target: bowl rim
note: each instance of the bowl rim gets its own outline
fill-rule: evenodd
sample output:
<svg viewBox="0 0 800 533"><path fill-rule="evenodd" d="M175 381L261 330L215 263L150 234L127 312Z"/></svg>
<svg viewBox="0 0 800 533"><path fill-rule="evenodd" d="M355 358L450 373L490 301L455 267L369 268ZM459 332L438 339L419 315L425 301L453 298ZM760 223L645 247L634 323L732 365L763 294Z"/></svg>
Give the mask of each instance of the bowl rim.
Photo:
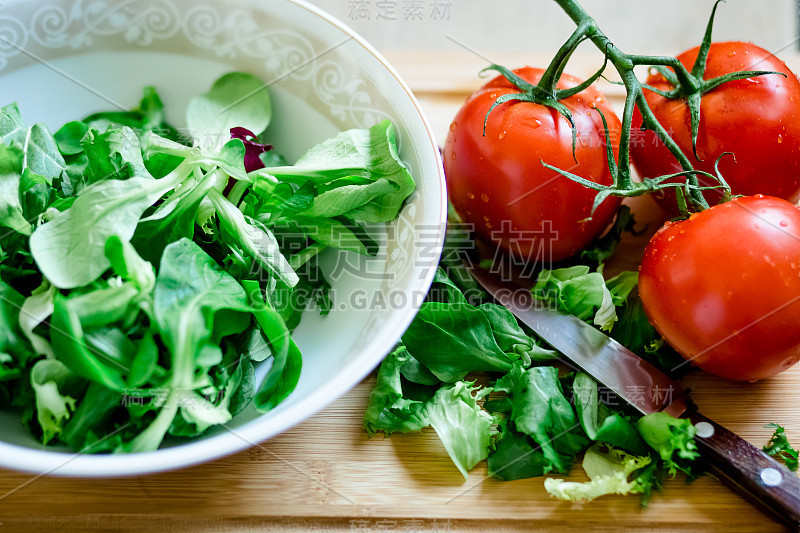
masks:
<svg viewBox="0 0 800 533"><path fill-rule="evenodd" d="M222 426L227 430L217 435L149 452L125 454L95 455L31 448L0 441L0 466L22 472L59 477L105 478L143 475L179 469L219 459L252 447L261 447L263 442L296 426L319 412L352 389L372 372L395 345L418 311L418 305L411 305L393 313L384 327L387 331L397 332L397 339L385 335L373 337L362 350L364 356L349 361L335 381L328 381L287 409L273 411L268 424L260 423L258 417L235 429ZM286 0L335 26L376 59L388 72L405 94L417 113L431 145L439 179L440 197L436 237L437 262L443 246L447 216L447 197L444 173L440 151L431 127L411 89L384 57L371 45L347 25L322 9L304 0ZM430 266L422 267L422 276L416 286L427 290L432 282L438 265L432 262Z"/></svg>

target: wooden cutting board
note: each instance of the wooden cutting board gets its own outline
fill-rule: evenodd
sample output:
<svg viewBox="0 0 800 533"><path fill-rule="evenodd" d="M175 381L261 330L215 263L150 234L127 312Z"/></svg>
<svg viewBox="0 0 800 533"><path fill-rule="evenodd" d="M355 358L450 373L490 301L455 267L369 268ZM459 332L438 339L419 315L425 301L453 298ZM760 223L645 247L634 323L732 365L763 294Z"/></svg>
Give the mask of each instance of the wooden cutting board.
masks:
<svg viewBox="0 0 800 533"><path fill-rule="evenodd" d="M640 509L637 497L605 497L583 505L566 504L548 498L540 478L503 483L486 477L485 464L477 467L466 482L452 464L433 432L368 439L361 429L361 418L374 379L373 375L323 412L276 438L228 458L176 472L119 480L87 480L38 477L6 471L0 477L0 531L86 531L100 529L119 531L242 531L266 528L284 530L416 531L512 531L544 528L608 530L673 530L780 531L780 527L710 476L687 485L682 477L668 481L646 509ZM797 413L800 367L755 385L732 384L698 373L689 375L686 383L694 389L693 397L704 413L758 445L765 443L771 432L762 426L772 420L784 424L796 443L800 438L800 417ZM569 479L584 479L579 468L575 468Z"/></svg>
<svg viewBox="0 0 800 533"><path fill-rule="evenodd" d="M185 531L316 530L433 532L454 531L511 531L536 529L673 530L778 531L782 528L710 476L687 485L683 477L668 481L646 509L641 509L637 497L605 497L589 504L571 505L548 498L540 478L503 483L486 477L485 464L479 465L465 481L450 461L434 432L369 439L361 428L361 421L375 373L324 411L274 439L228 458L180 471L127 479L89 480L41 477L0 470L0 531ZM758 446L765 444L772 432L763 426L771 421L782 424L793 443L800 445L800 365L772 379L753 384L731 383L696 371L684 379L701 411ZM452 71L433 79L418 58L402 56L390 59L412 84L438 137L443 140L450 120L470 89L479 83ZM628 240L610 270L636 265L645 237ZM658 215L647 199L633 204L643 222ZM577 465L569 479L584 480L581 470ZM656 220L649 220L651 231L656 228Z"/></svg>

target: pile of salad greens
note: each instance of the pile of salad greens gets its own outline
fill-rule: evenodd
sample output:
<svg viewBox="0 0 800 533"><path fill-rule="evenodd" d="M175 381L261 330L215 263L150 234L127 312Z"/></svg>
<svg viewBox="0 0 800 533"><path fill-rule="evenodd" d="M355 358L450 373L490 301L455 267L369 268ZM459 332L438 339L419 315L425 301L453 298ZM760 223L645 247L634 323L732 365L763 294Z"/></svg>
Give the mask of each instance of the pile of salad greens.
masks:
<svg viewBox="0 0 800 533"><path fill-rule="evenodd" d="M165 122L163 105L155 89L147 87L137 110L98 113L66 124L52 134L45 124L26 126L15 103L0 109L0 293L0 407L20 410L23 421L44 444L59 443L84 452L137 452L157 449L166 436L193 437L226 422L252 402L259 411L268 411L288 396L298 383L302 361L291 335L308 303L314 300L323 312L331 308L329 285L319 269L318 254L328 247L373 254L375 245L363 225L393 220L416 184L398 156L393 125L387 120L367 129L346 131L313 147L292 166L259 139L273 116L270 97L262 80L245 73L229 73L218 79L207 93L191 99L186 112L187 135ZM271 358L271 365L262 383L256 387L254 365Z"/></svg>
<svg viewBox="0 0 800 533"><path fill-rule="evenodd" d="M661 413L642 416L609 391L601 389L593 378L565 364L565 360L504 308L494 303L472 278L463 260L471 261L466 239L456 224L450 228L440 266L431 289L418 314L397 347L380 366L363 423L368 435L416 432L432 427L463 477L480 462L487 459L489 475L501 480L513 480L551 474L567 474L581 453L589 482L571 482L548 477L544 487L554 497L569 501L587 501L606 494L639 494L644 505L666 477L685 472L691 480L703 471L694 440L696 430L690 421ZM532 291L535 298L546 305L589 322L662 368L672 368L681 357L668 348L646 318L636 293L637 273L626 271L606 281L599 266L595 271L583 263L540 272ZM595 260L595 267L612 254L621 234L633 227L630 214L624 205L610 236L594 242L583 261Z"/></svg>

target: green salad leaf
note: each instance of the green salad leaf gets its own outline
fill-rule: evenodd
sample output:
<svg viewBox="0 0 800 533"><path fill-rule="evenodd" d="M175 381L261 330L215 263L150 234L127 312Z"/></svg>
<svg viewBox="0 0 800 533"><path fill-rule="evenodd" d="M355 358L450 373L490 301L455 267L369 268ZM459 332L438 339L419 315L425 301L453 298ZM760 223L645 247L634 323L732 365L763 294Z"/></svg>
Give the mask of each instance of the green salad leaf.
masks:
<svg viewBox="0 0 800 533"><path fill-rule="evenodd" d="M522 370L517 366L514 370L498 380L495 386L496 390L507 392L511 402L510 420L518 431L532 438L542 451L546 460L545 471L568 472L576 455L588 446L588 441L582 430L573 407L564 395L558 376L558 370L554 367L533 367L527 370Z"/></svg>
<svg viewBox="0 0 800 533"><path fill-rule="evenodd" d="M487 463L489 475L498 479L506 481L542 476L547 472L550 464L539 446L534 443L527 435L514 431L507 421L500 421L500 437L495 446L495 450L489 455Z"/></svg>
<svg viewBox="0 0 800 533"><path fill-rule="evenodd" d="M687 419L677 419L662 411L644 416L637 421L637 428L641 436L648 445L656 451L665 464L670 475L674 476L679 469L688 473L686 463L700 457L694 439L696 432L694 425Z"/></svg>
<svg viewBox="0 0 800 533"><path fill-rule="evenodd" d="M424 401L408 398L411 385L407 384L404 391L404 384L402 370L407 363L414 360L406 348L401 345L385 358L378 371L376 384L371 393L369 403L364 415L363 426L370 436L379 431L384 432L387 436L395 432L405 433L418 431L430 425L430 420L424 410Z"/></svg>
<svg viewBox="0 0 800 533"><path fill-rule="evenodd" d="M596 443L586 451L582 464L584 470L590 478L590 482L569 482L562 479L547 478L543 485L550 496L561 500L575 502L584 502L592 500L603 495L616 494L620 495L641 493L645 491L644 483L637 478L629 480L629 476L634 472L648 465L651 461L650 457L633 455L604 444Z"/></svg>
<svg viewBox="0 0 800 533"><path fill-rule="evenodd" d="M775 423L771 423L764 426L770 428L774 428L774 432L769 441L763 448L767 454L781 460L791 471L797 471L798 467L798 452L789 442L783 427Z"/></svg>
<svg viewBox="0 0 800 533"><path fill-rule="evenodd" d="M115 236L130 241L142 215L157 200L174 187L175 182L166 178L159 180L147 177L135 177L125 180L113 180L102 181L88 187L77 197L71 208L57 215L51 220L38 227L30 237L30 245L34 260L50 283L61 289L72 289L92 282L109 268L110 264L105 257L105 244L109 237Z"/></svg>
<svg viewBox="0 0 800 533"><path fill-rule="evenodd" d="M4 145L9 146L15 145L20 148L24 146L24 142L27 135L27 128L24 123L17 103L12 103L0 108L0 139Z"/></svg>
<svg viewBox="0 0 800 533"><path fill-rule="evenodd" d="M532 291L536 299L548 303L558 310L575 316L583 320L592 319L593 323L606 331L610 331L617 319L613 298L601 273L597 272L591 272L588 266L578 265L552 271L546 270L542 271Z"/></svg>
<svg viewBox="0 0 800 533"><path fill-rule="evenodd" d="M573 383L573 390L576 412L585 433L591 440L607 443L613 446L624 449L636 455L645 455L648 451L647 446L636 430L636 426L626 417L619 413L615 412L609 407L599 401L598 386L596 381L587 375L579 372L575 376Z"/></svg>
<svg viewBox="0 0 800 533"><path fill-rule="evenodd" d="M205 94L192 98L187 106L186 116L189 132L194 139L202 143L210 143L211 148L221 147L230 137L230 130L238 126L257 133L263 132L269 124L272 114L271 100L267 85L257 77L246 73L232 72L224 75L215 81L210 90ZM219 139L223 142L216 144Z"/></svg>
<svg viewBox="0 0 800 533"><path fill-rule="evenodd" d="M30 378L36 397L36 407L38 420L43 432L42 440L45 445L61 433L66 422L75 408L76 402L75 398L65 394L64 390L73 376L69 369L61 362L50 359L44 359L37 362L32 369Z"/></svg>
<svg viewBox="0 0 800 533"><path fill-rule="evenodd" d="M494 417L479 407L477 402L490 393L491 389L484 388L476 391L472 383L460 381L451 386L438 389L432 399L425 404L425 412L431 426L436 432L455 465L466 479L470 470L481 461L488 457L493 435L492 426L495 422Z"/></svg>
<svg viewBox="0 0 800 533"><path fill-rule="evenodd" d="M19 195L23 164L24 152L15 146L1 145L0 150L0 225L27 236L32 233L32 225L25 217Z"/></svg>
<svg viewBox="0 0 800 533"><path fill-rule="evenodd" d="M480 309L459 303L428 302L423 305L414 321L402 338L406 348L440 380L451 383L463 379L468 372L476 370L497 371L510 371L513 359L497 345L489 320Z"/></svg>

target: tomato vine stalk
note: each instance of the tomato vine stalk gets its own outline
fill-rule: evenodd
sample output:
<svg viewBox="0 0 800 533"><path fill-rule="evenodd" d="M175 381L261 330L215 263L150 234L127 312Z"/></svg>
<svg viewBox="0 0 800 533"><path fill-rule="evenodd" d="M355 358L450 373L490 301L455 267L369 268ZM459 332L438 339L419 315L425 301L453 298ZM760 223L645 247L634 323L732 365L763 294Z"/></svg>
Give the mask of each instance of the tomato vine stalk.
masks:
<svg viewBox="0 0 800 533"><path fill-rule="evenodd" d="M770 74L786 75L772 71L740 71L705 80L704 75L716 11L721 0L715 2L695 63L690 72L676 57L627 54L617 48L576 0L554 0L576 24L576 29L557 52L538 83L533 85L523 80L506 67L492 64L486 70L497 70L522 92L500 96L490 109L486 117L499 105L512 100L532 102L554 109L566 118L572 127L573 156L577 132L571 113L561 101L582 91L602 76L609 62L615 68L626 91L618 156L615 161L606 119L599 110L605 129L608 163L613 179L612 185L602 185L543 162L543 166L598 192L594 204L595 209L609 196L632 197L670 188L676 190L680 209L683 214L710 208L703 194L704 190L721 187L724 191L723 201L730 198L730 188L715 165L716 175L695 169L691 159L676 143L655 116L645 100L644 90L651 90L667 98L686 100L690 113L693 156L698 161L696 146L702 96L720 85L730 81ZM683 171L634 182L630 165L630 146L633 115L637 106L642 117L642 129L652 130L681 165ZM587 40L592 42L606 56L602 67L584 82L570 89L557 89L556 85L570 58L579 45ZM641 83L634 71L637 66L647 66L656 70L673 85L674 90L662 91ZM707 175L720 184L712 187L701 187L697 175ZM686 178L684 183L669 180L679 177Z"/></svg>

